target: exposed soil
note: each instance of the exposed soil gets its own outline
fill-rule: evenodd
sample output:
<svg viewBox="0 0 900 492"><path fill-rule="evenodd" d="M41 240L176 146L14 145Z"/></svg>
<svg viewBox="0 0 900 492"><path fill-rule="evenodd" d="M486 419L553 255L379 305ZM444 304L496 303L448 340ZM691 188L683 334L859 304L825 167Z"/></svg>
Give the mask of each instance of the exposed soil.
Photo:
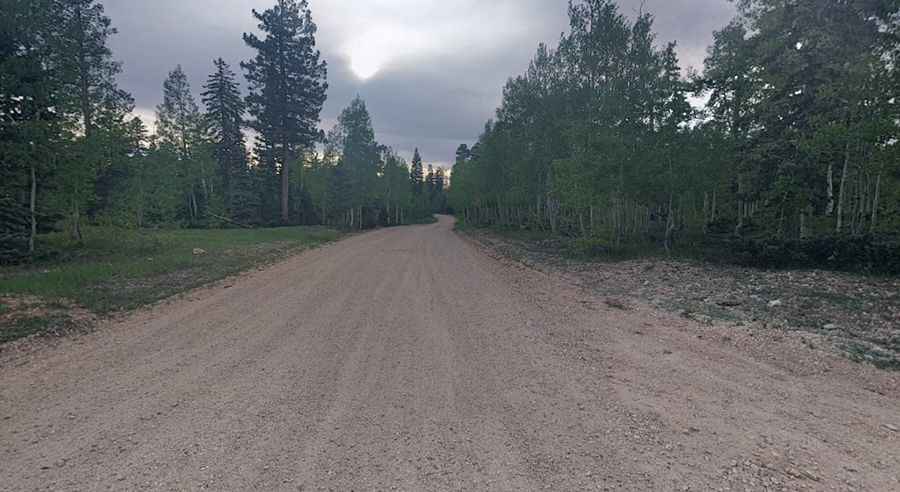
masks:
<svg viewBox="0 0 900 492"><path fill-rule="evenodd" d="M882 368L900 370L900 277L871 277L827 271L772 271L696 262L655 258L603 263L574 260L560 254L559 244L552 241L532 241L518 240L481 230L466 233L494 254L514 258L533 268L566 276L582 287L616 302L639 302L676 313L704 324L750 329L757 333L762 331L799 332L808 342L836 350L857 361L870 363Z"/></svg>
<svg viewBox="0 0 900 492"><path fill-rule="evenodd" d="M452 219L444 218L437 224L379 231L356 236L118 321L63 344L0 356L0 485L9 490L57 489L400 490L900 490L900 376L800 343L793 334L768 331L747 351L736 334L748 328L724 331L623 296L620 300L553 271L538 271L473 244L452 231ZM802 365L797 354L814 354L815 367Z"/></svg>
<svg viewBox="0 0 900 492"><path fill-rule="evenodd" d="M64 300L59 300L49 303L41 299L30 296L0 296L0 353L10 348L14 348L19 350L36 345L43 345L48 342L33 339L20 341L15 345L2 345L11 340L15 340L32 333L39 333L43 336L68 336L91 329L96 321L96 316L87 310L74 303Z"/></svg>

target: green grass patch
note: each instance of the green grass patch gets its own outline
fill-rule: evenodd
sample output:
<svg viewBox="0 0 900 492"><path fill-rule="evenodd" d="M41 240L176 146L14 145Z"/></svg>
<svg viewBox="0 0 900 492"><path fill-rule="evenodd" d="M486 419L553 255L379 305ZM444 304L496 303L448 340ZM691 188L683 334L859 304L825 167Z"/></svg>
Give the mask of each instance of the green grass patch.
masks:
<svg viewBox="0 0 900 492"><path fill-rule="evenodd" d="M433 224L438 222L438 218L434 215L430 215L428 216L410 219L408 221L408 225L418 225Z"/></svg>
<svg viewBox="0 0 900 492"><path fill-rule="evenodd" d="M57 332L73 325L70 320L66 315L59 313L54 313L37 316L27 316L15 319L2 329L0 329L0 344L8 342L34 334L41 334L53 331Z"/></svg>
<svg viewBox="0 0 900 492"><path fill-rule="evenodd" d="M85 232L85 241L80 244L73 243L63 234L52 234L40 237L39 250L45 253L30 265L0 268L0 297L13 298L27 296L38 298L54 313L63 305L71 302L101 316L116 311L133 309L251 268L271 263L305 249L338 239L340 232L322 227L296 227L244 230L131 230L105 227L89 227ZM0 326L0 343L32 333L46 331L45 320L54 325L54 316L18 317L5 302L0 310L5 326ZM203 250L203 254L194 254L195 249Z"/></svg>
<svg viewBox="0 0 900 492"><path fill-rule="evenodd" d="M821 305L837 306L849 311L862 311L865 307L865 303L863 299L841 293L836 293L810 288L803 288L800 292L800 296L805 299L804 307L813 309Z"/></svg>
<svg viewBox="0 0 900 492"><path fill-rule="evenodd" d="M470 225L462 225L458 223L457 229L464 232L469 231L487 231L506 240L517 242L521 247L533 252L543 250L569 260L592 262L616 262L657 257L662 258L676 258L690 260L697 258L693 251L683 250L677 250L671 254L667 254L659 245L647 243L630 243L614 246L612 241L604 238L592 237L569 237L558 235L554 235L548 231L536 230L527 228L492 226L494 227L483 227Z"/></svg>

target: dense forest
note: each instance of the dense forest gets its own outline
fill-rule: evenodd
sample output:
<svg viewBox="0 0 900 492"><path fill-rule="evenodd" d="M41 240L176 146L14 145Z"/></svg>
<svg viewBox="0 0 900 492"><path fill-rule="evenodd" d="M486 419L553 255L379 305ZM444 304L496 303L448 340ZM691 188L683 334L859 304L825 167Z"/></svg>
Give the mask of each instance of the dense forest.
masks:
<svg viewBox="0 0 900 492"><path fill-rule="evenodd" d="M900 163L897 60L900 55L900 5L894 0L736 1L738 17L715 33L702 69L683 70L674 44L657 41L651 12L626 17L612 0L574 0L569 3L570 29L552 46L541 43L525 74L510 79L503 89L502 103L476 143L458 147L451 190L445 170L425 165L417 150L410 163L376 140L369 111L360 97L350 102L331 131L320 131L320 114L327 95L327 66L316 47L317 28L306 0L278 0L267 11L252 11L259 30L242 36L255 55L234 68L221 58L210 61L210 74L196 93L177 61L163 83L152 134L135 114L133 97L116 84L122 68L107 44L116 31L98 0L0 0L0 261L13 261L34 255L38 233L65 228L79 241L86 223L138 228L187 227L191 228L323 224L356 229L421 221L436 211L454 210L465 224L526 229L569 238L585 253L654 248L667 252L706 251L759 266L832 264L900 271Z"/></svg>
<svg viewBox="0 0 900 492"><path fill-rule="evenodd" d="M377 143L366 104L358 97L342 112L337 125L326 134L318 128L327 90L327 66L316 47L316 27L306 0L277 0L269 10L251 12L259 25L257 34L244 33L243 40L256 54L239 65L245 84L225 59L213 59L198 103L185 72L175 64L161 86L161 101L157 108L155 131L151 134L134 114L134 99L116 83L122 68L109 47L109 38L117 33L100 2L93 0L0 0L0 165L0 261L14 261L35 254L35 237L44 231L67 229L75 241L81 240L86 223L138 228L179 227L252 227L262 225L324 224L357 229L419 221L446 207L444 170L429 166L426 174L418 150L410 166L390 148Z"/></svg>
<svg viewBox="0 0 900 492"><path fill-rule="evenodd" d="M508 80L495 119L488 122L476 144L459 146L449 203L467 224L531 229L569 237L585 251L605 251L649 246L668 251L712 249L749 263L768 266L832 264L900 271L897 237L900 227L900 170L897 60L900 53L900 6L892 0L822 0L816 1L738 0L736 19L716 32L702 70L682 70L674 44L657 42L650 12L627 18L612 0L576 0L569 3L570 30L552 47L541 43L526 73Z"/></svg>

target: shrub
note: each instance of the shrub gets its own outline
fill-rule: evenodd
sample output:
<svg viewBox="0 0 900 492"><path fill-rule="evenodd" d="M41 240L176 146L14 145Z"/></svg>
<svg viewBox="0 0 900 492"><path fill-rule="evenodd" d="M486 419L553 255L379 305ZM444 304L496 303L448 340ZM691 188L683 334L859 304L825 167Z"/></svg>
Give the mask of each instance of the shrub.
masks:
<svg viewBox="0 0 900 492"><path fill-rule="evenodd" d="M30 220L30 214L27 208L11 198L0 196L0 264L8 264L20 262L29 256Z"/></svg>
<svg viewBox="0 0 900 492"><path fill-rule="evenodd" d="M889 238L880 238L873 236L824 236L811 239L798 240L764 239L712 239L707 242L705 250L707 259L718 261L727 261L750 267L773 269L794 268L819 268L832 270L892 275L900 274L900 242Z"/></svg>

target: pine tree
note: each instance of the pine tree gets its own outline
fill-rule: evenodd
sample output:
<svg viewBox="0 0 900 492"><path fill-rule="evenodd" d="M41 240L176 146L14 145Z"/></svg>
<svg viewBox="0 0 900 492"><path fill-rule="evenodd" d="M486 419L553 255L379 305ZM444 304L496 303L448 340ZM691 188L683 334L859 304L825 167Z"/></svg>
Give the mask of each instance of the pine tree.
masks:
<svg viewBox="0 0 900 492"><path fill-rule="evenodd" d="M259 24L259 28L265 35L264 39L246 32L243 37L245 44L257 51L254 59L241 63L250 86L247 102L248 111L253 118L251 125L259 134L260 150L266 157L260 160L268 166L279 168L281 177L281 222L289 223L289 168L304 149L309 149L320 135L317 127L321 110L326 97L326 65L315 48L316 27L306 0L278 0L276 5L263 12L252 11ZM274 168L267 175L275 176Z"/></svg>
<svg viewBox="0 0 900 492"><path fill-rule="evenodd" d="M206 107L206 124L214 145L214 156L218 165L218 174L222 184L225 211L234 218L236 213L235 208L236 196L245 194L249 185L246 155L245 138L242 130L245 107L235 77L229 66L222 58L214 60L215 72L210 75L202 94L203 101ZM240 215L246 215L245 211Z"/></svg>
<svg viewBox="0 0 900 492"><path fill-rule="evenodd" d="M72 142L55 176L57 189L56 198L65 203L71 213L73 237L81 241L81 215L97 195L96 182L111 164L106 153L112 133L116 133L127 124L127 116L133 109L133 100L128 93L118 88L115 77L121 72L121 64L113 60L112 53L107 44L110 37L116 33L109 18L105 16L103 6L94 0L67 0L54 2L52 7L56 21L52 65L62 87L61 109L64 114L76 120L82 137Z"/></svg>
<svg viewBox="0 0 900 492"><path fill-rule="evenodd" d="M471 157L471 153L469 148L467 144L462 144L458 146L455 154L456 158L455 160L456 164L464 163L466 161Z"/></svg>
<svg viewBox="0 0 900 492"><path fill-rule="evenodd" d="M60 93L58 79L52 76L50 60L56 25L51 0L4 0L0 32L0 127L0 225L0 263L18 260L34 252L37 224L38 196L51 156L56 153L55 145L63 129L62 122L54 108L58 105Z"/></svg>
<svg viewBox="0 0 900 492"><path fill-rule="evenodd" d="M96 128L96 118L109 104L124 103L127 107L130 96L118 88L114 78L121 72L121 63L113 60L111 51L107 45L109 38L117 33L109 18L105 16L103 6L94 0L67 0L55 2L61 34L56 52L61 75L69 97L67 101L67 112L79 114L82 131L89 139Z"/></svg>
<svg viewBox="0 0 900 492"><path fill-rule="evenodd" d="M422 159L418 149L419 148L415 148L410 170L410 181L413 192L417 195L421 194L423 190L423 185L424 179Z"/></svg>
<svg viewBox="0 0 900 492"><path fill-rule="evenodd" d="M773 232L784 239L807 235L807 216L819 213L833 217L835 233L859 234L872 216L863 212L879 202L868 175L880 175L878 167L866 163L890 138L882 132L894 126L890 109L896 95L896 87L881 78L881 74L895 70L886 56L883 41L890 38L886 31L894 23L898 9L879 2L850 2L834 0L815 2L785 3L772 0L745 0L738 5L742 21L749 26L748 47L756 89L749 112L754 137L748 144L749 165L752 169L752 198L767 205L763 211L774 225ZM742 202L740 217L750 215ZM853 187L857 190L854 196L848 195Z"/></svg>

